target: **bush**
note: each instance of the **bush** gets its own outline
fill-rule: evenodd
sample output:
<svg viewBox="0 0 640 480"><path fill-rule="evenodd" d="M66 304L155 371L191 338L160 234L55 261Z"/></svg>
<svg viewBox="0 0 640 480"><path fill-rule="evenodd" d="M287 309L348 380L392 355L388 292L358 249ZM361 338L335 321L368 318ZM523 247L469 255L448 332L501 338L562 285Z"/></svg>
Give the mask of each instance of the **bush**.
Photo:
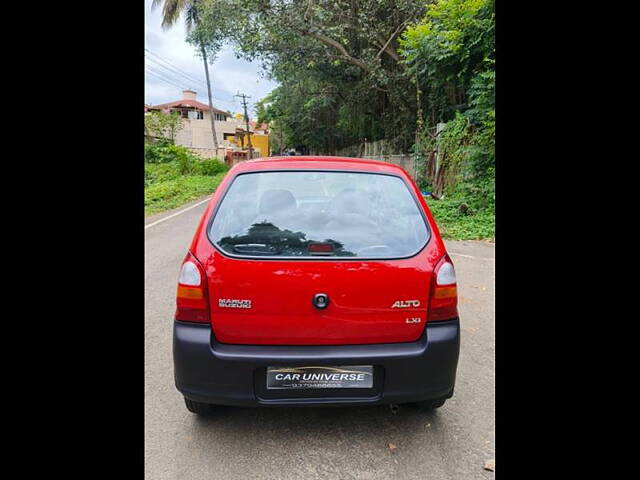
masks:
<svg viewBox="0 0 640 480"><path fill-rule="evenodd" d="M147 186L162 182L176 179L181 176L178 166L176 162L169 162L171 163L155 164L145 164L145 186Z"/></svg>
<svg viewBox="0 0 640 480"><path fill-rule="evenodd" d="M178 162L182 170L183 174L190 173L194 167L199 158L192 153L185 147L164 142L156 143L145 143L145 163L158 164L163 163Z"/></svg>
<svg viewBox="0 0 640 480"><path fill-rule="evenodd" d="M165 142L159 142L157 143L145 143L145 147L144 156L146 163L165 163L169 162L173 160L172 156L168 152L167 148L169 144Z"/></svg>
<svg viewBox="0 0 640 480"><path fill-rule="evenodd" d="M213 176L228 171L228 166L224 163L215 158L203 160L197 164L197 169L198 173L202 175Z"/></svg>
<svg viewBox="0 0 640 480"><path fill-rule="evenodd" d="M463 199L459 197L449 198L441 200L427 199L428 206L435 219L441 234L445 238L455 240L487 239L491 240L495 240L495 211L491 208L486 208L479 210L469 204Z"/></svg>
<svg viewBox="0 0 640 480"><path fill-rule="evenodd" d="M197 170L197 163L200 159L184 147L172 145L172 153L174 156L177 163L180 174L184 175L188 175L195 174Z"/></svg>
<svg viewBox="0 0 640 480"><path fill-rule="evenodd" d="M202 159L183 146L166 143L145 144L145 162L144 171L145 193L145 214L147 215L177 207L191 200L198 198L215 190L227 171L227 165L216 158Z"/></svg>

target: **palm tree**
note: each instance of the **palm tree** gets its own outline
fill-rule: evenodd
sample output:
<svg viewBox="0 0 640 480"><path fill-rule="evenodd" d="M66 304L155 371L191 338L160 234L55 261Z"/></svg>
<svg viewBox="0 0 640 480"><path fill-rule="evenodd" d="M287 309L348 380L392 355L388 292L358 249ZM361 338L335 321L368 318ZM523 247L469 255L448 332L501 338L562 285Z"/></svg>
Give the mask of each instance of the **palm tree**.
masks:
<svg viewBox="0 0 640 480"><path fill-rule="evenodd" d="M200 0L153 0L152 9L164 2L162 14L163 15L162 26L164 30L171 28L178 20L183 12L184 14L187 33L191 32L198 23L198 16L197 5ZM204 42L200 41L200 49L204 64L210 112L210 116L214 148L217 154L218 143L215 128L213 104L212 103L212 95L208 65L206 51Z"/></svg>

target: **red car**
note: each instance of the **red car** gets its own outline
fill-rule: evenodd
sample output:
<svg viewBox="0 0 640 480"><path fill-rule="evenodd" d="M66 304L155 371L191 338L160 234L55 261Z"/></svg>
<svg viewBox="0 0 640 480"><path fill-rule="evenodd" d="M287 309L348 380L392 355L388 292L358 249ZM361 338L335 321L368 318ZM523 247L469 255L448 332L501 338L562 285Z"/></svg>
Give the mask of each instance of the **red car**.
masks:
<svg viewBox="0 0 640 480"><path fill-rule="evenodd" d="M191 412L206 415L217 405L366 405L415 403L426 409L438 408L453 394L459 351L460 332L454 268L429 209L414 182L400 167L384 162L338 157L274 157L242 162L231 169L213 195L201 219L179 275L173 346L176 385Z"/></svg>

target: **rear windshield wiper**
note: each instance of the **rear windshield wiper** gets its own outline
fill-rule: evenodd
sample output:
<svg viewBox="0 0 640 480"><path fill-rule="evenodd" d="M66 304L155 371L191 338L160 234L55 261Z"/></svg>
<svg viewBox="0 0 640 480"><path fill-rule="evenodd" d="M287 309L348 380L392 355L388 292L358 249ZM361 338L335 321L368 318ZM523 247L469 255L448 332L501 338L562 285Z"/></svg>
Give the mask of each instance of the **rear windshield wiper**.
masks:
<svg viewBox="0 0 640 480"><path fill-rule="evenodd" d="M234 244L233 247L233 252L243 254L266 255L277 255L281 253L281 251L270 245L264 244Z"/></svg>

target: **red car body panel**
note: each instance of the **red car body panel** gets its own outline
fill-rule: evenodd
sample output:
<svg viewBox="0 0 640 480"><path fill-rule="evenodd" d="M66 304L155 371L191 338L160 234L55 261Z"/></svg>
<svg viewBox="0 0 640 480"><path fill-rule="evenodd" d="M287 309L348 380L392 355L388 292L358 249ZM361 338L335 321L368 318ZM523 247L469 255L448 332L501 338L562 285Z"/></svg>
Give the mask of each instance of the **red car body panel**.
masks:
<svg viewBox="0 0 640 480"><path fill-rule="evenodd" d="M395 165L378 161L333 157L273 157L239 163L230 170L212 197L201 219L190 248L205 270L209 295L212 329L218 342L233 344L274 345L340 345L409 342L417 340L423 333L428 317L427 309L434 268L446 253L445 247L433 218L419 190L403 169ZM393 260L321 259L268 260L229 257L221 253L211 242L206 233L211 216L232 181L242 173L274 170L327 170L383 173L397 176L405 181L424 213L431 233L427 245L414 257ZM251 299L252 309L220 308L217 299ZM312 297L317 293L329 294L330 307L320 310L313 306ZM419 305L406 308L393 308L395 301L419 301Z"/></svg>

